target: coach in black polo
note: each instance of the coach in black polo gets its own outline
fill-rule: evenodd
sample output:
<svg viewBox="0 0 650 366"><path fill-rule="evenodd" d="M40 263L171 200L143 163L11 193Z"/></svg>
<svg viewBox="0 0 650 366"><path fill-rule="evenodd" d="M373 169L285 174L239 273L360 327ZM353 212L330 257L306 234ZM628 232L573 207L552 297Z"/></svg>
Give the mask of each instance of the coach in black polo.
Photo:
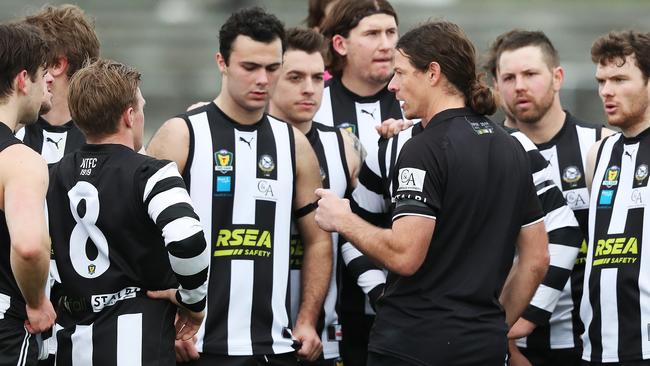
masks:
<svg viewBox="0 0 650 366"><path fill-rule="evenodd" d="M476 75L474 47L459 26L448 22L431 22L406 33L398 42L394 76L389 86L401 101L407 118L422 118L424 130L406 143L397 162L393 179L393 222L391 230L372 226L350 212L347 202L324 190L316 191L321 198L315 219L324 229L341 233L361 251L390 270L384 295L378 300L377 317L370 338L368 365L503 365L506 358L508 328L525 308L548 268L547 238L542 221L543 214L530 176L527 158L521 146L504 131L483 115L495 112L494 96ZM516 246L519 260L512 265Z"/></svg>

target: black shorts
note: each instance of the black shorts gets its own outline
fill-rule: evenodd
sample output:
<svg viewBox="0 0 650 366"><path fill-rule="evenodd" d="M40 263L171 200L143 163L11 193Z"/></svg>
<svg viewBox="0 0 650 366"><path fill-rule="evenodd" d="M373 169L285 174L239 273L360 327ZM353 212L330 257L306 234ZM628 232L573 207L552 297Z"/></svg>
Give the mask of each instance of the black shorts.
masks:
<svg viewBox="0 0 650 366"><path fill-rule="evenodd" d="M201 356L198 360L185 363L178 363L177 366L212 366L216 365L223 366L297 366L298 362L294 352L285 354L269 355L245 356L235 356L219 355L201 354Z"/></svg>
<svg viewBox="0 0 650 366"><path fill-rule="evenodd" d="M121 301L94 314L89 315L90 321L79 321L78 318L85 318L84 314L68 313L59 306L59 321L63 329L57 332L56 366L66 366L91 364L95 366L115 366L132 362L145 366L150 365L176 365L174 345L175 337L174 319L177 307L167 300L155 300L144 297L138 297Z"/></svg>
<svg viewBox="0 0 650 366"><path fill-rule="evenodd" d="M581 362L582 350L578 348L558 349L543 350L526 348L518 348L521 352L530 362L533 366L580 366Z"/></svg>
<svg viewBox="0 0 650 366"><path fill-rule="evenodd" d="M27 365L32 366L37 364L38 352L38 346L34 335L28 333L22 321L13 319L0 319L0 365L16 365L20 366Z"/></svg>
<svg viewBox="0 0 650 366"><path fill-rule="evenodd" d="M418 366L420 365L392 356L378 353L374 352L369 352L368 357L367 366Z"/></svg>
<svg viewBox="0 0 650 366"><path fill-rule="evenodd" d="M370 330L374 322L375 316L349 313L341 313L339 318L343 329L343 338L340 344L340 352L345 366L365 366L367 362L368 350L368 346Z"/></svg>

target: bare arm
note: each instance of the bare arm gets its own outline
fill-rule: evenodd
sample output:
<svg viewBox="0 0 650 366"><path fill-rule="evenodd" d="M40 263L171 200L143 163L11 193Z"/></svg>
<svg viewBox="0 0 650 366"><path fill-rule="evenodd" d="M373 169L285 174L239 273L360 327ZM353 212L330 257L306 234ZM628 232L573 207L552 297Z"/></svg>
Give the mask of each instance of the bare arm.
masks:
<svg viewBox="0 0 650 366"><path fill-rule="evenodd" d="M45 287L48 276L50 256L50 240L47 230L44 211L48 180L48 173L46 163L40 156L24 145L13 145L5 150L7 158L0 164L2 183L4 190L3 200L8 230L11 240L11 249L10 260L13 274L27 304L28 328L30 332L36 333L49 329L54 322L55 316L52 306L45 293Z"/></svg>
<svg viewBox="0 0 650 366"><path fill-rule="evenodd" d="M384 229L371 225L353 213L350 209L348 200L340 199L333 193L327 190L320 190L316 193L321 197L316 214L316 220L320 226L329 231L337 231L351 242L363 253L393 272L405 276L409 276L415 273L421 266L428 250L435 226L435 220L430 218L415 216L405 216L394 221L391 229Z"/></svg>
<svg viewBox="0 0 650 366"><path fill-rule="evenodd" d="M363 162L367 154L359 140L354 134L345 129L341 129L344 144L346 160L347 160L348 170L350 174L351 188L356 188L358 181L358 176Z"/></svg>
<svg viewBox="0 0 650 366"><path fill-rule="evenodd" d="M298 355L310 360L314 360L320 355L322 348L320 341L315 329L322 306L329 284L332 267L332 248L331 235L319 228L314 219L314 211L296 220L304 246L303 266L301 276L301 302L294 334L303 344L302 348L298 351ZM296 151L296 198L294 202L294 211L317 201L314 191L321 186L321 182L318 162L315 154L304 135L294 128Z"/></svg>
<svg viewBox="0 0 650 366"><path fill-rule="evenodd" d="M548 239L544 225L541 221L521 228L517 240L518 257L515 261L501 293L500 301L506 312L506 318L507 324L511 327L520 316L530 301L534 293L545 275L549 265Z"/></svg>
<svg viewBox="0 0 650 366"><path fill-rule="evenodd" d="M189 130L184 120L180 118L172 118L164 123L152 138L146 149L148 155L160 159L164 159L174 161L178 167L180 173L182 173L186 165L189 151Z"/></svg>
<svg viewBox="0 0 650 366"><path fill-rule="evenodd" d="M601 131L601 140L606 137L614 134L617 132L608 128L603 127Z"/></svg>

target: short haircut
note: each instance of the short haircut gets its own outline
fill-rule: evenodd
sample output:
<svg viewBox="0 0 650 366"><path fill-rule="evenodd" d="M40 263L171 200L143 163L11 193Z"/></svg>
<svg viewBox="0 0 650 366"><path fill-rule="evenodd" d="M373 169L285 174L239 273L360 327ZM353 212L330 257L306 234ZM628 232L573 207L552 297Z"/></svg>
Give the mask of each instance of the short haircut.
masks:
<svg viewBox="0 0 650 366"><path fill-rule="evenodd" d="M532 46L539 47L542 53L545 62L549 68L559 67L560 63L559 54L550 40L543 31L530 31L518 29L514 29L498 36L491 45L486 55L483 68L485 71L489 72L492 77L496 78L499 59L503 52L516 50L525 47Z"/></svg>
<svg viewBox="0 0 650 366"><path fill-rule="evenodd" d="M496 104L494 96L489 88L481 80L481 76L476 74L476 52L474 46L461 28L456 24L445 21L427 22L411 30L402 36L395 47L399 52L408 58L411 65L421 72L426 72L432 62L438 63L442 73L453 88L449 92L453 94L459 94L463 96L467 105L480 114L490 115L496 111Z"/></svg>
<svg viewBox="0 0 650 366"><path fill-rule="evenodd" d="M137 70L129 66L113 61L105 59L99 59L86 66L73 75L70 85L68 99L69 106L72 118L86 137L100 138L114 134L118 131L118 122L123 112L130 107L137 107L137 90L139 86L141 75Z"/></svg>
<svg viewBox="0 0 650 366"><path fill-rule="evenodd" d="M17 75L25 70L32 81L35 82L38 75L39 67L47 67L47 60L48 46L41 33L36 27L21 23L12 23L8 24L0 24L0 101L3 101L14 92L14 81Z"/></svg>
<svg viewBox="0 0 650 366"><path fill-rule="evenodd" d="M398 23L397 15L391 4L386 0L340 0L332 9L330 15L325 19L320 32L325 36L329 43L326 58L326 65L330 73L337 77L341 77L346 63L346 58L334 50L333 45L331 41L333 36L340 35L344 37L348 37L351 30L357 27L363 18L377 14L385 14L394 17L396 24Z"/></svg>
<svg viewBox="0 0 650 366"><path fill-rule="evenodd" d="M25 22L39 28L44 34L49 46L48 64L53 65L57 64L60 57L65 57L68 62L67 76L69 78L86 63L88 59L93 60L99 58L100 43L94 28L94 22L87 17L82 9L75 5L66 4L59 6L46 5L37 13L26 17Z"/></svg>
<svg viewBox="0 0 650 366"><path fill-rule="evenodd" d="M284 51L285 32L283 23L274 15L266 12L261 7L250 7L238 11L232 14L222 26L219 32L219 51L228 65L233 43L239 35L247 36L257 42L270 43L279 38L282 42L282 47Z"/></svg>
<svg viewBox="0 0 650 366"><path fill-rule="evenodd" d="M634 56L636 65L641 71L647 84L650 73L650 33L629 30L620 32L611 32L597 39L592 46L591 51L592 62L604 65L613 62L618 62L620 67L624 64L626 56Z"/></svg>
<svg viewBox="0 0 650 366"><path fill-rule="evenodd" d="M308 9L308 15L305 21L307 27L311 28L320 27L322 24L325 17L325 10L328 5L333 2L338 0L309 0Z"/></svg>
<svg viewBox="0 0 650 366"><path fill-rule="evenodd" d="M297 28L291 28L287 30L286 39L286 51L294 50L303 51L308 54L312 54L317 52L322 53L324 44L324 37L319 33L313 30L295 27Z"/></svg>

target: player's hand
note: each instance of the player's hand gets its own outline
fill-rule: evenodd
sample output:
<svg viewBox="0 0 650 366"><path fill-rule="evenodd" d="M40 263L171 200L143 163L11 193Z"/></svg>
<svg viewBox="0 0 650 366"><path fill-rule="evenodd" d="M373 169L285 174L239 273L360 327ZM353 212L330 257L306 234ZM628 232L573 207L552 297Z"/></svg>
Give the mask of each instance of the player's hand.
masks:
<svg viewBox="0 0 650 366"><path fill-rule="evenodd" d="M331 232L337 231L337 224L338 220L344 219L347 214L351 213L350 205L348 199L341 199L332 191L320 188L315 191L315 194L319 197L318 206L315 213L315 222L324 230Z"/></svg>
<svg viewBox="0 0 650 366"><path fill-rule="evenodd" d="M147 291L147 295L151 298L156 299L162 299L170 301L178 307L175 323L175 328L177 333L176 338L178 340L189 340L198 332L205 314L204 311L196 312L190 310L182 306L176 299L176 295L177 289L166 289L168 290L151 291Z"/></svg>
<svg viewBox="0 0 650 366"><path fill-rule="evenodd" d="M375 127L381 137L388 139L398 134L402 131L408 128L414 124L411 120L403 119L399 119L389 118L381 123L381 124Z"/></svg>
<svg viewBox="0 0 650 366"><path fill-rule="evenodd" d="M293 336L301 343L301 347L297 350L296 355L301 359L311 361L315 361L322 354L322 343L314 327L306 325L301 325L297 324L293 331Z"/></svg>
<svg viewBox="0 0 650 366"><path fill-rule="evenodd" d="M185 340L176 340L175 342L176 362L188 362L199 359L200 357L195 345L197 339L194 336L192 339L184 341Z"/></svg>
<svg viewBox="0 0 650 366"><path fill-rule="evenodd" d="M36 334L49 330L53 325L56 319L56 314L50 301L43 293L43 298L39 306L33 307L26 305L27 320L25 320L25 326L29 333Z"/></svg>
<svg viewBox="0 0 650 366"><path fill-rule="evenodd" d="M509 353L508 366L532 366L529 360L521 353L513 340L510 340L508 347Z"/></svg>
<svg viewBox="0 0 650 366"><path fill-rule="evenodd" d="M511 328L508 333L508 339L518 339L530 335L537 325L536 324L525 319L520 317Z"/></svg>
<svg viewBox="0 0 650 366"><path fill-rule="evenodd" d="M210 103L211 102L207 102L201 101L199 102L197 102L189 106L186 110L187 111L201 107Z"/></svg>

